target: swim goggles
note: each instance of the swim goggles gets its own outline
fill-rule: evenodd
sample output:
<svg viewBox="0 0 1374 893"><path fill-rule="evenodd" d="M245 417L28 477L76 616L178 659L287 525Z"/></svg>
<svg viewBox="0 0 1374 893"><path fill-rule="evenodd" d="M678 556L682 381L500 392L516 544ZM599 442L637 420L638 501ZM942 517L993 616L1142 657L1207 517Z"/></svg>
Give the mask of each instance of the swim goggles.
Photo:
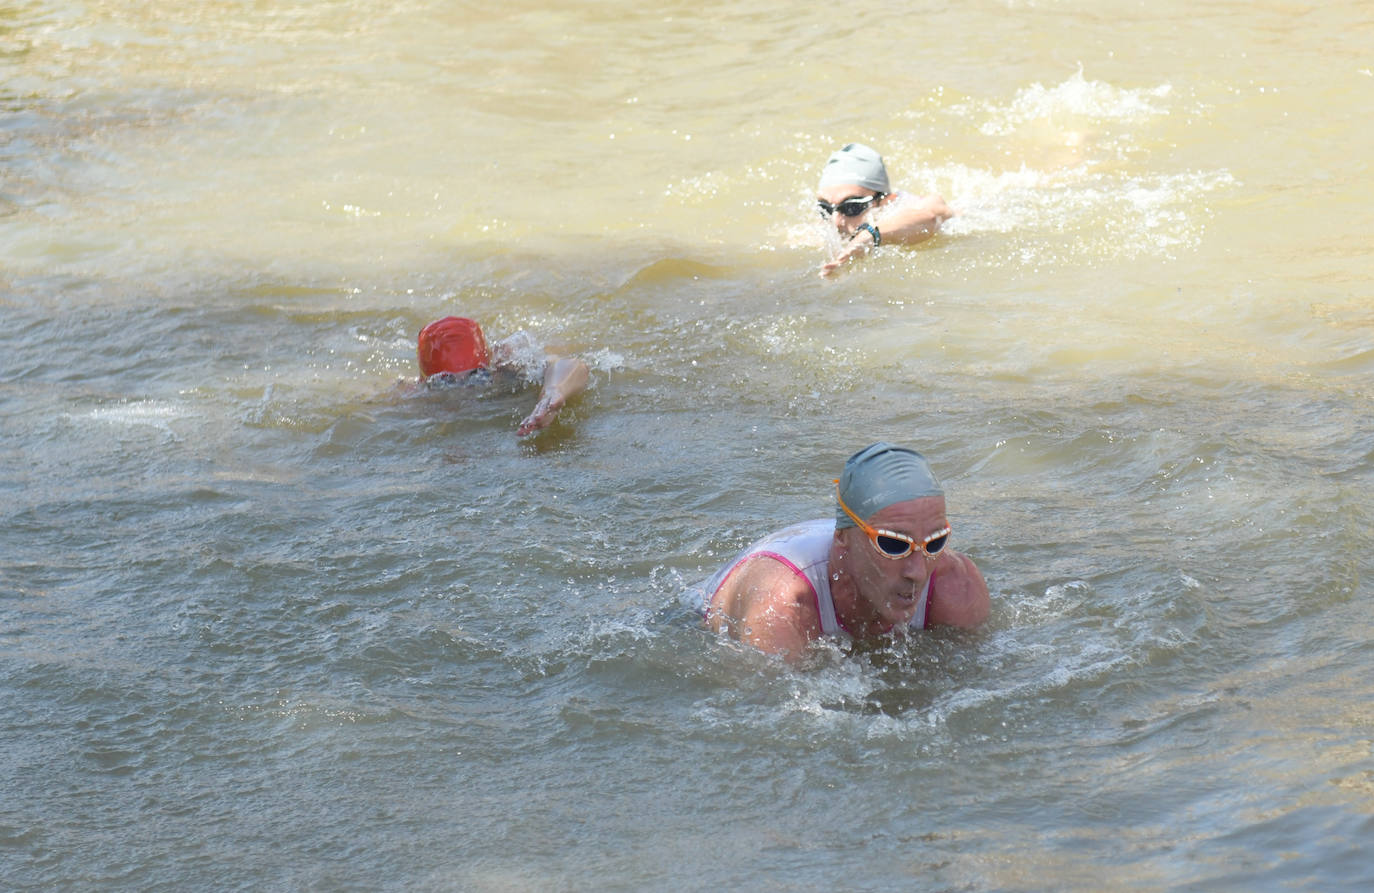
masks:
<svg viewBox="0 0 1374 893"><path fill-rule="evenodd" d="M868 537L876 550L885 557L896 560L906 558L919 548L927 559L933 561L947 544L952 528L947 526L926 537L920 542L906 535L888 530L872 527L856 515L846 506L839 493L839 481L835 480L837 501L840 507Z"/></svg>
<svg viewBox="0 0 1374 893"><path fill-rule="evenodd" d="M818 208L821 215L827 218L836 212L845 217L855 217L860 216L867 212L875 202L879 201L886 195L882 193L876 193L871 196L846 198L835 206L823 199L817 199Z"/></svg>

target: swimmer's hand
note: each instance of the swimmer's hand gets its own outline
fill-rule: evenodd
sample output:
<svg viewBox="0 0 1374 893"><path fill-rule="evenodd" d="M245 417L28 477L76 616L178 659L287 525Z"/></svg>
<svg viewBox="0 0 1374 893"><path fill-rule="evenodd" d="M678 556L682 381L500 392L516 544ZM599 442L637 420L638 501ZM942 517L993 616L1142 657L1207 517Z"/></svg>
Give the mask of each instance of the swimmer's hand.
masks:
<svg viewBox="0 0 1374 893"><path fill-rule="evenodd" d="M588 368L581 359L574 357L551 358L546 364L544 379L539 398L534 409L517 427L517 437L533 433L549 426L568 399L585 388L589 377Z"/></svg>
<svg viewBox="0 0 1374 893"><path fill-rule="evenodd" d="M834 259L822 265L819 274L822 278L832 277L843 266L856 257L860 257L867 253L871 243L857 244L852 244Z"/></svg>
<svg viewBox="0 0 1374 893"><path fill-rule="evenodd" d="M819 272L820 278L830 278L834 276L842 265L846 262L847 258L842 258L824 263Z"/></svg>
<svg viewBox="0 0 1374 893"><path fill-rule="evenodd" d="M823 265L819 273L822 278L830 277L842 266L857 257L861 257L869 252L875 245L872 229L868 224L864 224L865 229L861 229L853 234L844 250L836 257Z"/></svg>
<svg viewBox="0 0 1374 893"><path fill-rule="evenodd" d="M516 431L517 436L523 436L533 433L550 425L566 401L559 395L548 395L541 398L532 412L521 422Z"/></svg>

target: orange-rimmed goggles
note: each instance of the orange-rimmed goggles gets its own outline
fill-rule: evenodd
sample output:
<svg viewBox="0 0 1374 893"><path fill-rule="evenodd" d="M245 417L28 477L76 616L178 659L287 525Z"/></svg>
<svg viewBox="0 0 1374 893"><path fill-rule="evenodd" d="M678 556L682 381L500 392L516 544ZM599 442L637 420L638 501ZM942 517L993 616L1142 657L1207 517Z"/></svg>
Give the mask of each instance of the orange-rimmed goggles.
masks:
<svg viewBox="0 0 1374 893"><path fill-rule="evenodd" d="M952 528L947 526L918 541L907 535L884 529L874 528L849 509L840 496L839 481L835 479L837 502L842 509L868 537L876 550L885 557L896 560L906 558L919 548L927 560L933 561L947 544Z"/></svg>

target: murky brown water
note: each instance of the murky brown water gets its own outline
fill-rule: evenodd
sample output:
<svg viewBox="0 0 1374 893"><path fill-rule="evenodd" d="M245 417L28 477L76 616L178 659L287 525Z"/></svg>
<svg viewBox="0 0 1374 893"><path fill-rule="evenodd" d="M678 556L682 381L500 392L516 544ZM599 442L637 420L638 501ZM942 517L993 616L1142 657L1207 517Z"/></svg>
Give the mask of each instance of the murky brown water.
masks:
<svg viewBox="0 0 1374 893"><path fill-rule="evenodd" d="M844 8L811 4L349 3L23 3L0 10L0 346L4 522L0 529L0 848L11 884L34 889L1330 889L1369 883L1374 780L1370 598L1374 233L1374 4L985 2ZM921 447L945 480L959 543L990 579L995 610L986 630L832 655L797 673L710 639L678 604L681 590L764 530L829 513L829 482L848 453L880 437ZM533 398L527 390L408 393L418 327L451 312L583 352L594 384L553 429L523 442L511 433ZM851 139L880 147L899 185L943 194L961 213L943 236L824 282L811 191L826 154Z"/></svg>

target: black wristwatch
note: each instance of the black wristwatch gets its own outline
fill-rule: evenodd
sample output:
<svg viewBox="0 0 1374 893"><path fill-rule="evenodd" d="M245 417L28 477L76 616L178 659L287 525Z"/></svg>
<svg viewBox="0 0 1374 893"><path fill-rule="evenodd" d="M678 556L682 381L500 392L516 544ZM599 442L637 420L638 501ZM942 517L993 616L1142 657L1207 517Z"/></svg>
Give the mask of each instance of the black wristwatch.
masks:
<svg viewBox="0 0 1374 893"><path fill-rule="evenodd" d="M869 232L872 238L873 247L878 247L881 243L881 237L878 227L866 222L857 227L855 235L860 231L865 230Z"/></svg>

